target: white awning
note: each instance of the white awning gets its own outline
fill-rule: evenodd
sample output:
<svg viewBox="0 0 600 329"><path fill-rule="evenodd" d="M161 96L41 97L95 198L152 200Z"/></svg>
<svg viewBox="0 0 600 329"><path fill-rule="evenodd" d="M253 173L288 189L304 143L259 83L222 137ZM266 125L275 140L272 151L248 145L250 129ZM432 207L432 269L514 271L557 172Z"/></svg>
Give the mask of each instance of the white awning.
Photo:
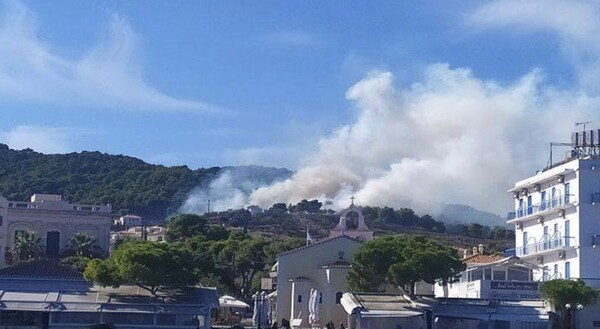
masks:
<svg viewBox="0 0 600 329"><path fill-rule="evenodd" d="M360 312L360 317L363 318L403 318L421 316L424 314L418 311L408 310L403 310L401 311L372 311Z"/></svg>
<svg viewBox="0 0 600 329"><path fill-rule="evenodd" d="M490 320L509 321L516 321L514 320L529 322L544 322L549 320L549 316L546 314L490 314Z"/></svg>

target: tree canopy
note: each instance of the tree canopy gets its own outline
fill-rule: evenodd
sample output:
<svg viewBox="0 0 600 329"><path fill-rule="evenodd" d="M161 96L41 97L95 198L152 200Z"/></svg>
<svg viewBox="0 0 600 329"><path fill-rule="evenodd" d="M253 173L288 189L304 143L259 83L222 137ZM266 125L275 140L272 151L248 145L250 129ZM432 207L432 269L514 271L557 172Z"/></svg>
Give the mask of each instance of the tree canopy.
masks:
<svg viewBox="0 0 600 329"><path fill-rule="evenodd" d="M84 272L84 276L87 280L92 281L104 286L118 286L122 284L134 284L154 294L162 287L178 288L195 284L197 280L194 271L193 257L190 253L183 249L170 244L158 243L143 241L131 241L123 244L105 260L93 260L89 262Z"/></svg>
<svg viewBox="0 0 600 329"><path fill-rule="evenodd" d="M556 309L560 311L564 309L566 304L570 304L574 307L578 304L585 306L594 303L598 297L599 291L586 285L582 280L578 280L556 279L557 280L552 280L542 283L540 290L542 297L550 302Z"/></svg>
<svg viewBox="0 0 600 329"><path fill-rule="evenodd" d="M379 237L362 245L355 255L353 267L348 277L350 289L354 291L378 291L383 289L386 283L404 289L414 295L415 283L421 281L432 283L439 279L446 280L454 277L464 269L464 265L460 260L455 249L441 245L432 239L418 236L400 236Z"/></svg>

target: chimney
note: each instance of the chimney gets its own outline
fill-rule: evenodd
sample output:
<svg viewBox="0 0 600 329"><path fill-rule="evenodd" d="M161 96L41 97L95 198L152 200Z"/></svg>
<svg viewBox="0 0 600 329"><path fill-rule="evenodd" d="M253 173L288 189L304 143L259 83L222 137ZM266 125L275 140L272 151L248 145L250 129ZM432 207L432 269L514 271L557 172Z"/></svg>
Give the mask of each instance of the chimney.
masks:
<svg viewBox="0 0 600 329"><path fill-rule="evenodd" d="M483 254L484 252L484 246L481 244L479 244L478 247L478 252L479 254Z"/></svg>
<svg viewBox="0 0 600 329"><path fill-rule="evenodd" d="M467 258L469 255L469 250L467 249L466 248L463 252L463 258Z"/></svg>
<svg viewBox="0 0 600 329"><path fill-rule="evenodd" d="M473 251L473 255L477 255L478 253L478 248L477 247L473 247L472 249Z"/></svg>

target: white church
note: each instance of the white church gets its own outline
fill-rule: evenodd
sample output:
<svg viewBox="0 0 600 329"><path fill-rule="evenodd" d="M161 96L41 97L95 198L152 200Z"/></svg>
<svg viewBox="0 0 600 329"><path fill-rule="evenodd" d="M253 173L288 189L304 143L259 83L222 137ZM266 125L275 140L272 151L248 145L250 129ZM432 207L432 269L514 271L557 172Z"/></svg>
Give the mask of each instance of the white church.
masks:
<svg viewBox="0 0 600 329"><path fill-rule="evenodd" d="M309 300L312 288L317 290L319 314L319 323L323 326L331 320L337 327L341 322L347 327L347 314L341 304L342 295L348 291L347 275L351 268L355 253L361 245L361 242L373 239L373 233L365 224L361 208L353 204L342 212L337 226L331 230L328 238L279 255L278 261L272 270L271 276L277 279L275 320L280 322L285 319L301 327L310 327L309 314Z"/></svg>

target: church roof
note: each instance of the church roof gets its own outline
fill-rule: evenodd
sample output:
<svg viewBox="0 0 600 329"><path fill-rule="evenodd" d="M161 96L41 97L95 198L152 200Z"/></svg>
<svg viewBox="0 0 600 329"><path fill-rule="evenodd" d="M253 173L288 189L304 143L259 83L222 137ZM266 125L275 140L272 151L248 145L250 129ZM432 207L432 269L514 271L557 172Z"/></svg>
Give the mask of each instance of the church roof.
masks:
<svg viewBox="0 0 600 329"><path fill-rule="evenodd" d="M326 268L351 268L353 264L344 260L338 260L329 264L324 265L320 268L328 269Z"/></svg>
<svg viewBox="0 0 600 329"><path fill-rule="evenodd" d="M291 254L320 245L332 241L339 239L347 239L355 242L362 243L362 241L358 239L345 235L342 235L331 238L324 239L311 244L281 253L277 256L279 257Z"/></svg>

